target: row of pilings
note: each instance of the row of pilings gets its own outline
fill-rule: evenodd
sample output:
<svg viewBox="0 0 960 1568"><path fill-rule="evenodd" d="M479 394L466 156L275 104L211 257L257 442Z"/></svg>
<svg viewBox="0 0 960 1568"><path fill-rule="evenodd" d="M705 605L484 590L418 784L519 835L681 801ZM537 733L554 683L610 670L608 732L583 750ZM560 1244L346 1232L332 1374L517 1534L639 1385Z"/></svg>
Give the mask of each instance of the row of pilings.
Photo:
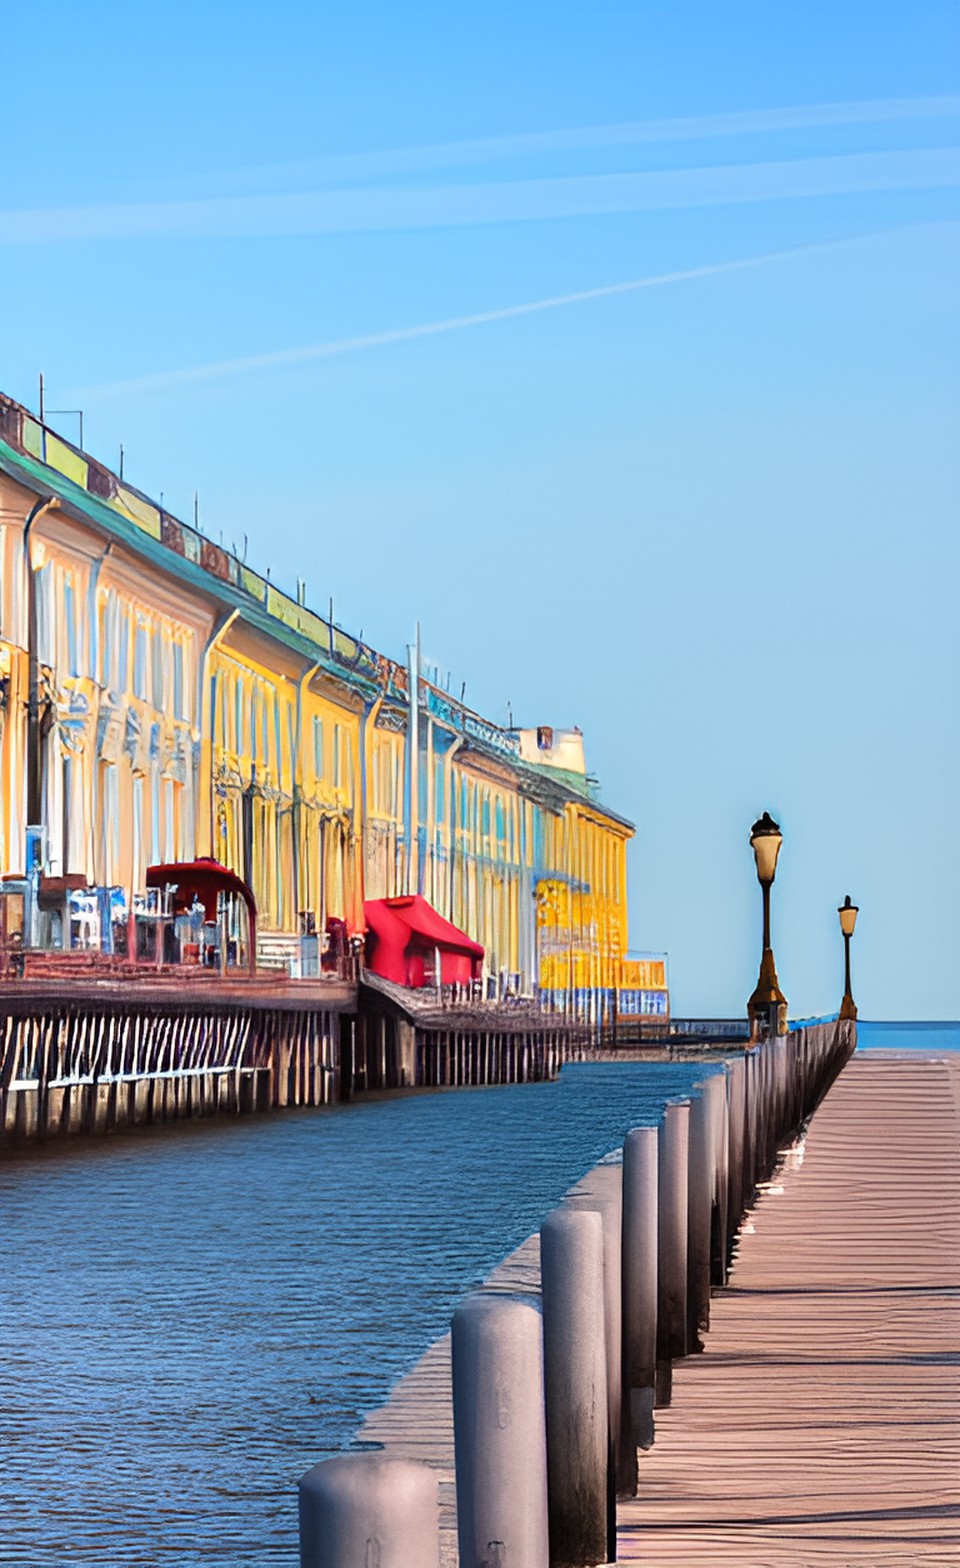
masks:
<svg viewBox="0 0 960 1568"><path fill-rule="evenodd" d="M138 1125L338 1103L372 1091L524 1082L554 1077L579 1046L579 1034L548 1016L503 1016L501 1010L480 1007L427 1023L369 1001L358 1007L356 993L324 1006L323 986L301 996L295 985L255 989L203 987L193 995L178 995L170 984L146 993L133 985L116 987L110 997L69 987L41 993L24 984L0 1000L0 1149L71 1135L98 1134Z"/></svg>
<svg viewBox="0 0 960 1568"><path fill-rule="evenodd" d="M691 1096L668 1102L659 1126L634 1128L625 1138L622 1165L603 1164L546 1219L541 1230L541 1311L528 1299L480 1290L458 1306L452 1321L452 1391L460 1568L512 1563L517 1568L579 1568L616 1561L616 1499L637 1494L643 1469L637 1455L655 1442L655 1410L669 1403L675 1361L703 1348L712 1294L725 1285L741 1220L786 1145L794 1139L855 1047L855 1024L833 1020L769 1038L705 1076ZM301 1568L350 1568L373 1557L396 1568L436 1568L441 1556L436 1472L427 1465L370 1453L351 1453L317 1464L300 1482Z"/></svg>

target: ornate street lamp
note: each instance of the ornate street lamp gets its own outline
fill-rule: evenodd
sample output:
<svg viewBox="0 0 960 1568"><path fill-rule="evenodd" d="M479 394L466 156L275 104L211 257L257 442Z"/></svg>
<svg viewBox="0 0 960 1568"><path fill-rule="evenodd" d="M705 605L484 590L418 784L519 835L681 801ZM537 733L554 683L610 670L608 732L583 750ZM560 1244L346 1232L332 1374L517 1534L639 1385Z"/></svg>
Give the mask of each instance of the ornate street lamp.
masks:
<svg viewBox="0 0 960 1568"><path fill-rule="evenodd" d="M785 1020L786 1000L779 987L770 935L770 889L774 880L778 856L782 841L781 830L766 811L752 827L750 841L755 857L758 879L761 885L763 901L763 947L758 983L749 1001L747 1010L751 1029L751 1038L755 1038L770 1025L773 1008L777 1009L776 1028L779 1033Z"/></svg>
<svg viewBox="0 0 960 1568"><path fill-rule="evenodd" d="M859 907L851 903L850 895L846 895L844 904L838 908L838 912L845 950L845 987L839 1014L840 1019L857 1019L858 1014L851 992L850 965L850 941L855 928Z"/></svg>

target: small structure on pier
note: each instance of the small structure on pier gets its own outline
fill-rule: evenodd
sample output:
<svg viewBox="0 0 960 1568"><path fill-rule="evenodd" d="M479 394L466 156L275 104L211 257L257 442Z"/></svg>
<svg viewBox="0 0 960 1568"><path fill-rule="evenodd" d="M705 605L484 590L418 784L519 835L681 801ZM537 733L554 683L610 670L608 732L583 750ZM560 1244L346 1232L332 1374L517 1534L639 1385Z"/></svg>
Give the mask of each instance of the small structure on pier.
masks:
<svg viewBox="0 0 960 1568"><path fill-rule="evenodd" d="M368 928L367 949L367 967L382 978L410 988L444 985L469 985L481 977L484 948L442 916L420 894L365 901L364 912Z"/></svg>
<svg viewBox="0 0 960 1568"><path fill-rule="evenodd" d="M226 967L230 949L229 935L224 941L224 931L231 927L230 911L242 904L246 908L247 926L245 948L250 972L256 972L256 901L250 888L238 875L211 857L200 857L194 861L161 864L148 867L146 877L147 889L172 890L172 905L169 915L177 941L176 961L204 961L208 948L221 957L217 967ZM195 910L198 917L195 932L190 926ZM235 952L239 962L241 947L238 941ZM178 930L183 925L182 939ZM157 918L165 918L162 912Z"/></svg>

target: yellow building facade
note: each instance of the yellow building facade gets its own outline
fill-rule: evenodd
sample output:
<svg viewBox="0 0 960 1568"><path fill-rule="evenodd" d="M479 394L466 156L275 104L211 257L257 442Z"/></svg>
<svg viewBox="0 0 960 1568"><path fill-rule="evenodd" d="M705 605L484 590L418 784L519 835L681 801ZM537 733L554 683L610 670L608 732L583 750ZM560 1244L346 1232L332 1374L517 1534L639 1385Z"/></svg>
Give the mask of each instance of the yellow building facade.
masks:
<svg viewBox="0 0 960 1568"><path fill-rule="evenodd" d="M41 425L27 410L0 396L0 876L7 893L34 889L38 909L27 942L108 947L146 891L148 868L209 855L244 879L256 897L261 962L286 963L304 926L363 933L364 901L416 891L484 947L488 990L569 993L618 986L627 938L625 856L632 825L600 805L586 775L579 732L513 731L489 724L426 679L413 652L405 664L389 660L318 616Z"/></svg>

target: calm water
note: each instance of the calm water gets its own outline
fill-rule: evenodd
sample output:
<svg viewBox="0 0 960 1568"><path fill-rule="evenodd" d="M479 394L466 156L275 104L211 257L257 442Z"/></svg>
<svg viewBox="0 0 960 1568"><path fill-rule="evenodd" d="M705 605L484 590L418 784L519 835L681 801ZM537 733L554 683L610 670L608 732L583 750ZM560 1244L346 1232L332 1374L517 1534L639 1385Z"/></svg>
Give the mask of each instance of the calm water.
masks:
<svg viewBox="0 0 960 1568"><path fill-rule="evenodd" d="M569 1185L620 1142L631 1124L656 1121L665 1098L687 1089L705 1070L700 1064L568 1066L558 1084L424 1094L256 1119L175 1127L47 1151L0 1166L0 1563L22 1567L193 1568L212 1563L238 1568L297 1563L295 1482L308 1465L349 1442L364 1415L445 1328L459 1298L535 1228ZM864 1025L863 1044L959 1046L959 1027Z"/></svg>
<svg viewBox="0 0 960 1568"><path fill-rule="evenodd" d="M656 1120L664 1100L704 1075L703 1065L568 1066L557 1084L422 1094L229 1123L192 1124L50 1150L0 1166L0 1563L36 1568L97 1564L99 1568L295 1565L297 1559L295 1482L311 1463L350 1442L364 1414L382 1402L394 1381L446 1327L458 1299L534 1229L568 1186L620 1142L631 1125Z"/></svg>
<svg viewBox="0 0 960 1568"><path fill-rule="evenodd" d="M935 1052L946 1050L960 1050L960 1022L938 1022L905 1024L896 1022L858 1022L858 1048L882 1047L899 1049L912 1048Z"/></svg>

